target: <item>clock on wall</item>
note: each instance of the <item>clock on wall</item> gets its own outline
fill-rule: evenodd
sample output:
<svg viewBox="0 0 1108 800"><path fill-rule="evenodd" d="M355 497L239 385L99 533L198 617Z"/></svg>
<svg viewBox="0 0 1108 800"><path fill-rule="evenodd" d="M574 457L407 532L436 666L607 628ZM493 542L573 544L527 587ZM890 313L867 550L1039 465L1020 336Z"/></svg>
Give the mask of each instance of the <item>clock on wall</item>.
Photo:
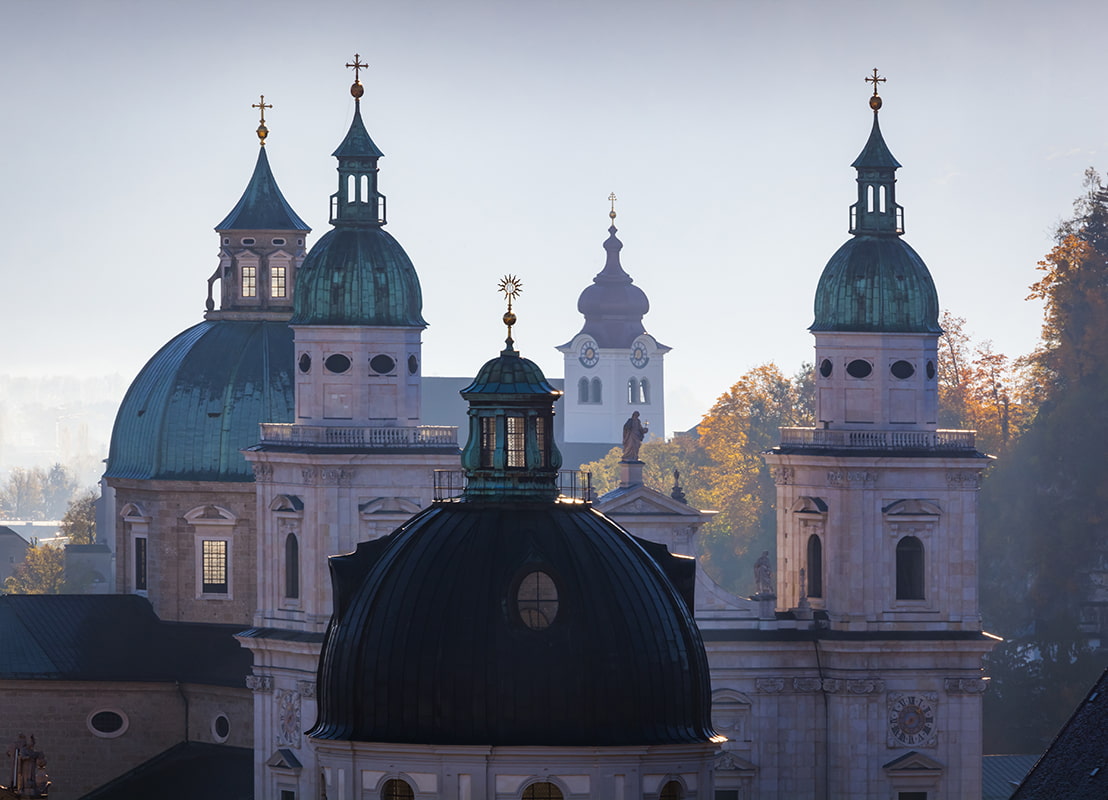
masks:
<svg viewBox="0 0 1108 800"><path fill-rule="evenodd" d="M906 745L911 746L933 746L935 742L935 696L931 693L903 693L890 696L889 709L890 746Z"/></svg>
<svg viewBox="0 0 1108 800"><path fill-rule="evenodd" d="M582 365L587 368L592 368L599 362L598 346L593 340L587 339L581 345L579 352L579 360Z"/></svg>
<svg viewBox="0 0 1108 800"><path fill-rule="evenodd" d="M638 340L633 343L630 359L632 365L637 368L644 368L649 361L648 351L645 342Z"/></svg>

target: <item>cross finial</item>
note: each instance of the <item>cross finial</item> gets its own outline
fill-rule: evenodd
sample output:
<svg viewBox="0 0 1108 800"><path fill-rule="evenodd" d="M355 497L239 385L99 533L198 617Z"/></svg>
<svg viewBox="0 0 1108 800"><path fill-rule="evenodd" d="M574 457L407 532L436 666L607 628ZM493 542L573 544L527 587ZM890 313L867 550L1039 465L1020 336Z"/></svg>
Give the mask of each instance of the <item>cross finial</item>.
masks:
<svg viewBox="0 0 1108 800"><path fill-rule="evenodd" d="M503 321L508 329L507 344L510 349L512 345L512 329L517 319L512 309L513 300L518 297L522 290L522 282L514 275L509 274L500 280L498 285L500 293L503 293L507 301L507 310L503 317Z"/></svg>
<svg viewBox="0 0 1108 800"><path fill-rule="evenodd" d="M265 146L265 140L268 134L268 129L265 124L265 109L269 108L273 108L272 104L266 104L264 100L264 94L260 96L260 102L257 104L252 104L251 108L256 108L260 110L260 123L257 129L257 134L259 138L261 146Z"/></svg>
<svg viewBox="0 0 1108 800"><path fill-rule="evenodd" d="M873 93L869 102L870 106L875 112L879 110L882 104L882 101L878 93L878 83L886 82L886 78L879 76L878 69L874 67L872 76L866 76L865 81L873 84Z"/></svg>
<svg viewBox="0 0 1108 800"><path fill-rule="evenodd" d="M614 206L617 198L613 191L608 198L611 204L611 208L609 216L613 223L617 215L616 214Z"/></svg>
<svg viewBox="0 0 1108 800"><path fill-rule="evenodd" d="M355 69L355 80L351 87L351 95L358 101L364 93L364 88L361 83L360 78L360 70L368 66L366 63L360 62L360 54L356 53L353 62L347 63L345 67Z"/></svg>

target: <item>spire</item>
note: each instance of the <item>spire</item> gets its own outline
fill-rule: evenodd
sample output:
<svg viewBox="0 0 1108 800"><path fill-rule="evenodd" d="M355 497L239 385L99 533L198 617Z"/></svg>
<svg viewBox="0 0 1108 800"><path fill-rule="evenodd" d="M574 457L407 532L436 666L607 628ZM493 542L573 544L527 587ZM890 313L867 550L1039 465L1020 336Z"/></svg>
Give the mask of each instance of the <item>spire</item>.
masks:
<svg viewBox="0 0 1108 800"><path fill-rule="evenodd" d="M360 110L360 101L365 91L360 79L360 70L366 67L357 53L353 61L345 66L355 69L355 80L350 89L350 93L355 100L355 110L351 125L344 139L332 154L338 161L339 184L337 192L331 196L331 223L336 226L381 226L386 224L385 197L377 188L378 172L377 160L384 155L370 137L363 122Z"/></svg>
<svg viewBox="0 0 1108 800"><path fill-rule="evenodd" d="M272 104L266 104L264 100L264 95L260 95L260 100L259 104L252 104L251 108L258 108L260 111L260 124L256 131L260 142L260 146L265 147L265 140L268 135L268 129L265 124L265 108L273 108Z"/></svg>
<svg viewBox="0 0 1108 800"><path fill-rule="evenodd" d="M885 78L879 77L876 67L872 75L864 80L873 83L873 94L868 101L874 117L870 135L862 151L851 165L857 170L858 200L851 208L851 219L850 232L856 235L899 235L903 233L903 208L895 203L895 170L901 166L889 150L883 138L879 125L878 116L883 101L878 92L878 83L885 82Z"/></svg>

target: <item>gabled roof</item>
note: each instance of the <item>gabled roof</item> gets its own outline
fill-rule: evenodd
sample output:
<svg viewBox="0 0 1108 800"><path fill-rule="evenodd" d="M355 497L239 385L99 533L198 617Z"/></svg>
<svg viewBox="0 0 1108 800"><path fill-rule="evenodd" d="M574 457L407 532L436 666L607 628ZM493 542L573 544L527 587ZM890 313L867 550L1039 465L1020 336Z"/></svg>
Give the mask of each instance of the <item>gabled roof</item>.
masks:
<svg viewBox="0 0 1108 800"><path fill-rule="evenodd" d="M157 618L148 600L135 595L0 595L0 679L140 681L175 681L241 687L251 669L252 657L232 637L242 626L163 622Z"/></svg>
<svg viewBox="0 0 1108 800"><path fill-rule="evenodd" d="M153 797L162 800L192 800L199 797L208 800L253 800L253 755L251 749L184 741L112 781L85 795L81 800L148 800Z"/></svg>

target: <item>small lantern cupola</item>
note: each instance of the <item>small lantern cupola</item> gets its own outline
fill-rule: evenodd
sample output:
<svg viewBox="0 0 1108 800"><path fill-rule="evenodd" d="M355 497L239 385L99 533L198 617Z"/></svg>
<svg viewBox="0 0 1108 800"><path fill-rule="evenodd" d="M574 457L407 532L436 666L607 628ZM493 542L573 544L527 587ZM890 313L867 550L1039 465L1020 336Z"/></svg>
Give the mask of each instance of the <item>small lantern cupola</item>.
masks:
<svg viewBox="0 0 1108 800"><path fill-rule="evenodd" d="M553 437L553 404L562 393L549 384L539 367L516 352L511 334L516 319L511 302L520 294L522 283L510 274L499 283L509 307L503 318L508 330L505 349L482 367L474 381L460 393L469 404L469 439L462 453L462 463L467 475L466 500L532 500L548 502L558 497L557 476L562 460Z"/></svg>
<svg viewBox="0 0 1108 800"><path fill-rule="evenodd" d="M352 85L350 91L355 100L355 112L348 134L332 155L338 160L339 183L337 192L331 196L330 223L336 226L359 225L383 226L386 222L386 198L378 190L378 159L384 155L369 136L360 114L360 100L365 91L359 77L361 69L368 66L360 61L360 57L357 53L353 62L345 65L355 70L355 81Z"/></svg>
<svg viewBox="0 0 1108 800"><path fill-rule="evenodd" d="M902 207L895 203L895 172L900 166L886 145L879 126L878 114L883 102L877 91L877 83L887 80L878 76L878 72L875 68L873 76L865 78L875 86L869 103L874 115L871 134L863 150L851 165L857 170L858 200L850 209L850 234L901 235L904 231Z"/></svg>

